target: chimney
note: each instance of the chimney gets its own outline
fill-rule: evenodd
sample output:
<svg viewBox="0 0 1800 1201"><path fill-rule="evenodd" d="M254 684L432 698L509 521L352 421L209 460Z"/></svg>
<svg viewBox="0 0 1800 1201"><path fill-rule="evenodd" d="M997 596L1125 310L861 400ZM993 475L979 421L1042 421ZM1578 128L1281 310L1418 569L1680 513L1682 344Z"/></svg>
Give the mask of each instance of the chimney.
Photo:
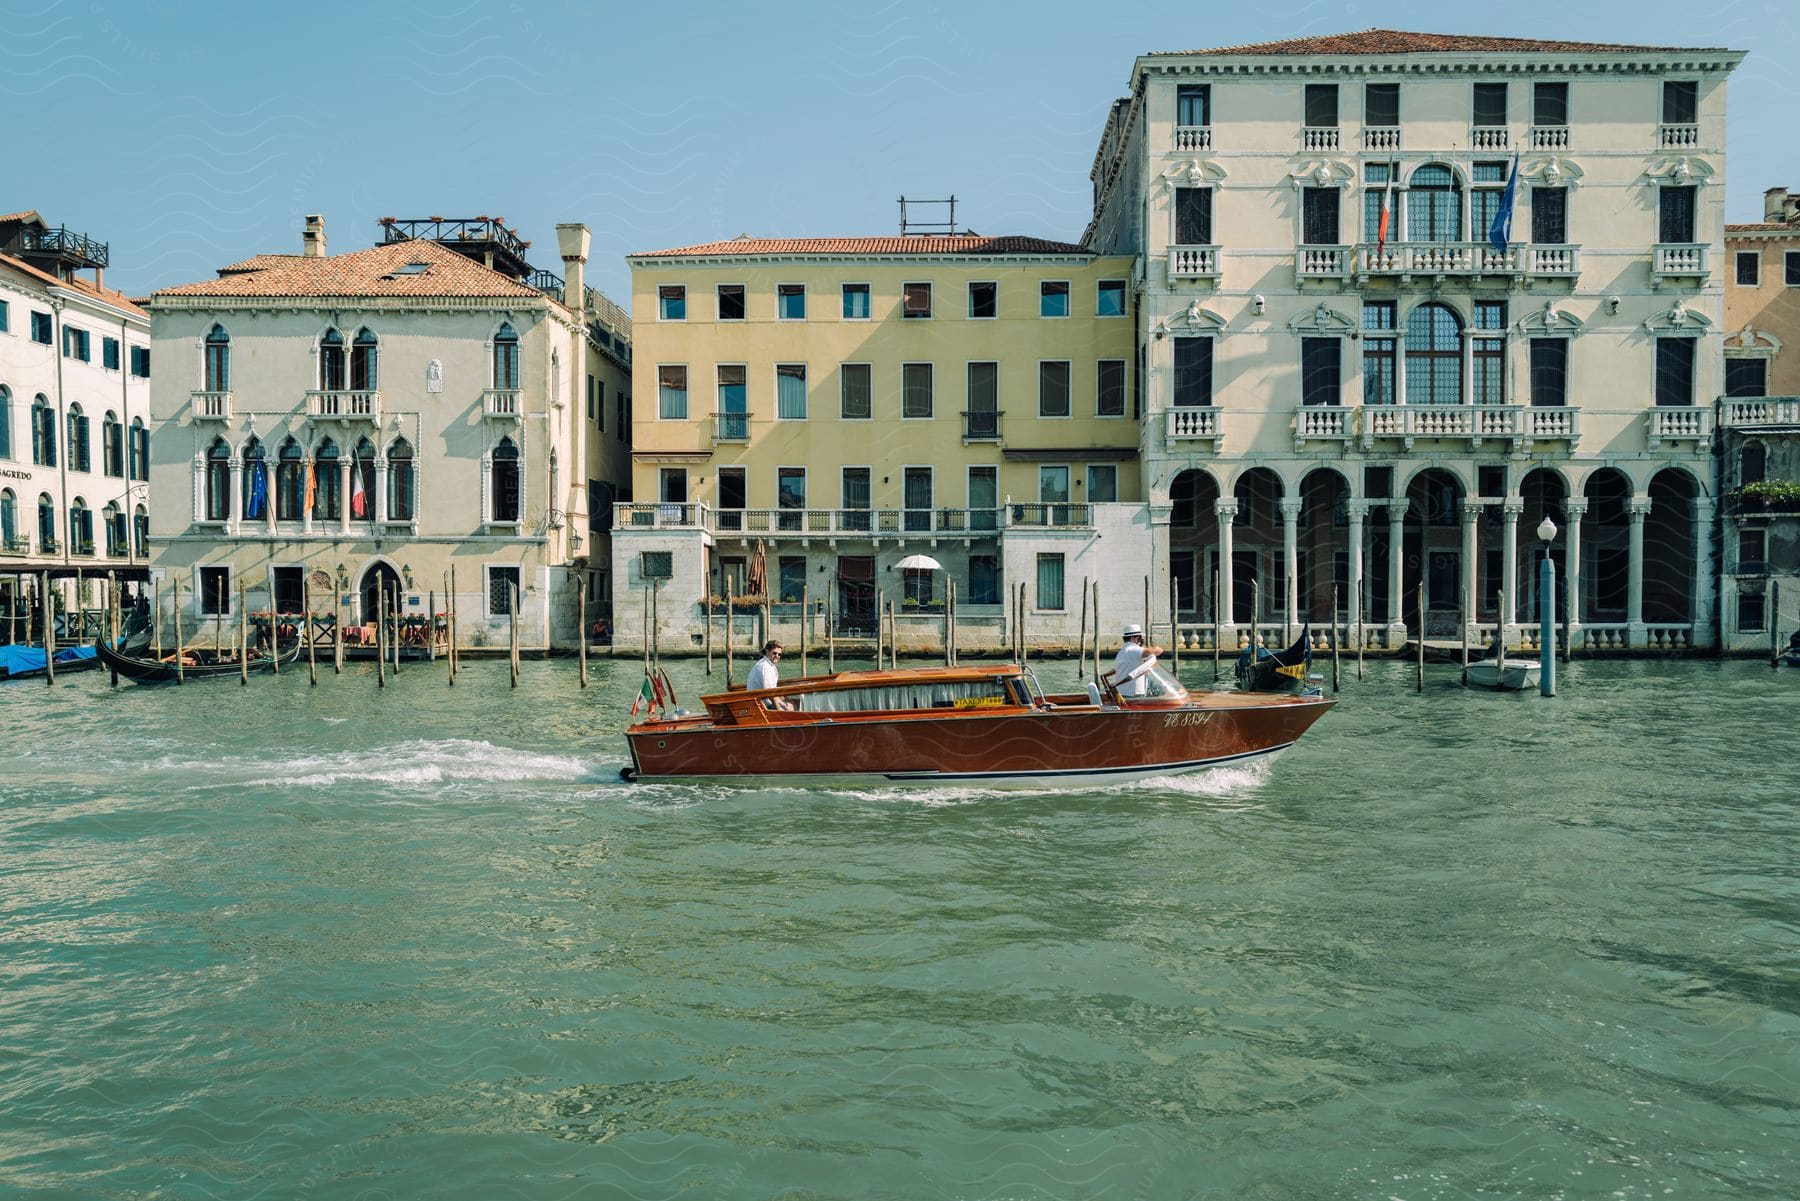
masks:
<svg viewBox="0 0 1800 1201"><path fill-rule="evenodd" d="M323 216L318 214L305 215L302 242L302 256L307 257L326 257L326 239Z"/></svg>
<svg viewBox="0 0 1800 1201"><path fill-rule="evenodd" d="M556 229L565 282L564 303L575 315L579 323L584 320L585 295L584 270L591 244L591 235L587 225L580 223L557 224Z"/></svg>
<svg viewBox="0 0 1800 1201"><path fill-rule="evenodd" d="M1785 187L1777 187L1766 190L1764 194L1764 221L1768 223L1777 223L1785 221L1788 195Z"/></svg>

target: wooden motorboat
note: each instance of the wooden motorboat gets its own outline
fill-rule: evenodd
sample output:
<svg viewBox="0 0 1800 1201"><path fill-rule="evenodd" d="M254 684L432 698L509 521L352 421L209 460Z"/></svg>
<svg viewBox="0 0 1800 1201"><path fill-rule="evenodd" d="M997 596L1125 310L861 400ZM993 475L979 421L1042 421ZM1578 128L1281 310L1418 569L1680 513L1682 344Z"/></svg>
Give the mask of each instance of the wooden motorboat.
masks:
<svg viewBox="0 0 1800 1201"><path fill-rule="evenodd" d="M182 683L208 679L240 676L243 669L234 651L189 648L183 652L179 668L173 654L163 658L122 653L98 642L94 648L102 666L135 683L152 686ZM258 673L272 669L276 663L273 656L252 647L249 655L248 672ZM296 662L303 648L301 643L282 652L281 660L284 664Z"/></svg>
<svg viewBox="0 0 1800 1201"><path fill-rule="evenodd" d="M1309 687L1308 676L1312 656L1310 630L1307 625L1292 645L1281 651L1273 651L1255 644L1241 651L1236 666L1237 685L1240 691L1263 692L1304 692Z"/></svg>
<svg viewBox="0 0 1800 1201"><path fill-rule="evenodd" d="M1497 638L1482 659L1469 662L1463 669L1462 683L1466 686L1503 691L1523 691L1538 687L1542 663L1538 660L1505 657L1500 643Z"/></svg>
<svg viewBox="0 0 1800 1201"><path fill-rule="evenodd" d="M809 677L755 693L739 688L702 698L704 713L650 716L625 731L633 763L623 774L627 780L694 780L751 784L815 783L845 786L946 784L991 787L1098 786L1271 759L1292 744L1336 702L1306 697L1218 692L1192 694L1146 660L1150 695L1123 698L1106 673L1083 694L1043 694L1029 670L1015 664L845 672Z"/></svg>

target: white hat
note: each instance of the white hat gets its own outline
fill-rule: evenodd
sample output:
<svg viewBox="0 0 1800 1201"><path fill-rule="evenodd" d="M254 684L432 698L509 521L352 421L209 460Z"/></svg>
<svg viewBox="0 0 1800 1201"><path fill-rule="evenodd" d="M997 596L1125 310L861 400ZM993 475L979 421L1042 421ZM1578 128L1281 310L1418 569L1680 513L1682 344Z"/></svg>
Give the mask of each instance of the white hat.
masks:
<svg viewBox="0 0 1800 1201"><path fill-rule="evenodd" d="M1136 623L1128 623L1123 627L1121 637L1142 636L1144 632L1142 626Z"/></svg>

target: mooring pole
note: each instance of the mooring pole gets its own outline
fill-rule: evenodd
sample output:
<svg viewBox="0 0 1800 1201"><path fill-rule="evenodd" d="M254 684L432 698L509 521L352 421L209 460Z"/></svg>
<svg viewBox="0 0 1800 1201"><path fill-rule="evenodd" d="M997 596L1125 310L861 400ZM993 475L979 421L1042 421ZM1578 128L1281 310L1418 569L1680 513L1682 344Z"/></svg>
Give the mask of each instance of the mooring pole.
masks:
<svg viewBox="0 0 1800 1201"><path fill-rule="evenodd" d="M1176 678L1179 682L1181 641L1178 628L1178 590L1175 578L1171 573L1169 594L1170 614L1170 650L1172 658L1172 669Z"/></svg>
<svg viewBox="0 0 1800 1201"><path fill-rule="evenodd" d="M520 672L519 647L519 620L520 590L517 584L511 585L511 609L509 625L510 635L510 665L511 687L516 688L519 682Z"/></svg>
<svg viewBox="0 0 1800 1201"><path fill-rule="evenodd" d="M1089 623L1089 599L1090 580L1084 576L1082 582L1082 597L1080 613L1080 630L1078 636L1077 661L1077 679L1084 678L1086 668L1088 627Z"/></svg>
<svg viewBox="0 0 1800 1201"><path fill-rule="evenodd" d="M1768 621L1770 632L1771 660L1771 669L1777 669L1780 664L1779 633L1780 626L1779 581L1770 580L1770 614Z"/></svg>
<svg viewBox="0 0 1800 1201"><path fill-rule="evenodd" d="M1416 691L1422 693L1424 685L1425 604L1425 586L1422 580L1417 590L1417 603L1418 631L1416 641Z"/></svg>
<svg viewBox="0 0 1800 1201"><path fill-rule="evenodd" d="M713 671L713 600L709 581L705 587L705 632L706 674L711 675Z"/></svg>
<svg viewBox="0 0 1800 1201"><path fill-rule="evenodd" d="M885 630L885 615L886 605L884 591L877 589L877 602L874 613L875 619L875 650L874 660L876 670L881 670L884 664L883 651L883 642Z"/></svg>
<svg viewBox="0 0 1800 1201"><path fill-rule="evenodd" d="M1212 593L1215 603L1214 607L1213 654L1214 684L1220 681L1221 662L1221 648L1223 621L1223 599L1219 593L1219 570L1214 568Z"/></svg>
<svg viewBox="0 0 1800 1201"><path fill-rule="evenodd" d="M1100 602L1100 582L1096 579L1093 584L1093 619L1094 623L1092 632L1093 678L1098 680L1101 669L1101 653L1100 649L1101 631Z"/></svg>
<svg viewBox="0 0 1800 1201"><path fill-rule="evenodd" d="M447 686L454 687L457 666L456 651L456 618L455 573L453 565L447 573L446 586L446 610L448 626L446 652Z"/></svg>
<svg viewBox="0 0 1800 1201"><path fill-rule="evenodd" d="M828 673L835 674L835 633L836 595L838 591L837 579L834 573L824 604L825 637L828 661Z"/></svg>
<svg viewBox="0 0 1800 1201"><path fill-rule="evenodd" d="M643 669L646 676L650 675L651 659L651 611L650 582L646 579L643 600Z"/></svg>
<svg viewBox="0 0 1800 1201"><path fill-rule="evenodd" d="M240 581L239 588L240 629L239 634L240 686L248 686L248 646L246 588Z"/></svg>
<svg viewBox="0 0 1800 1201"><path fill-rule="evenodd" d="M109 571L108 576L109 610L111 641L112 648L116 651L120 650L120 607L118 597L116 572ZM110 686L117 687L118 677L116 668L110 671Z"/></svg>
<svg viewBox="0 0 1800 1201"><path fill-rule="evenodd" d="M161 624L160 603L160 583L153 584L153 600L152 629L154 646L153 653L158 661L162 660L160 633Z"/></svg>
<svg viewBox="0 0 1800 1201"><path fill-rule="evenodd" d="M1334 585L1332 596L1332 647L1333 691L1339 692L1341 685L1340 650L1340 629L1337 623L1338 605L1338 588Z"/></svg>
<svg viewBox="0 0 1800 1201"><path fill-rule="evenodd" d="M1019 661L1022 666L1027 663L1029 654L1026 624L1026 612L1027 598L1026 583L1022 580L1018 586L1019 638Z"/></svg>
<svg viewBox="0 0 1800 1201"><path fill-rule="evenodd" d="M346 637L345 618L342 593L334 581L332 594L333 602L334 628L333 648L334 654L334 675L341 675L343 670L345 641Z"/></svg>
<svg viewBox="0 0 1800 1201"><path fill-rule="evenodd" d="M378 688L384 688L386 680L386 648L387 626L384 613L387 603L386 587L377 580L377 602L375 618L376 633L375 637L376 643L378 674Z"/></svg>
<svg viewBox="0 0 1800 1201"><path fill-rule="evenodd" d="M651 631L659 631L660 623L660 582L653 580L651 584ZM652 638L652 665L659 677L661 672L660 663L660 635Z"/></svg>
<svg viewBox="0 0 1800 1201"><path fill-rule="evenodd" d="M889 642L889 668L896 670L898 665L897 628L896 601L888 601Z"/></svg>
<svg viewBox="0 0 1800 1201"><path fill-rule="evenodd" d="M728 586L726 597L724 625L724 665L728 688L733 684L734 617L735 605L735 597Z"/></svg>
<svg viewBox="0 0 1800 1201"><path fill-rule="evenodd" d="M1540 633L1540 694L1545 697L1555 697L1555 592L1556 574L1554 562L1550 557L1548 540L1546 541L1540 573L1540 608L1541 612Z"/></svg>
<svg viewBox="0 0 1800 1201"><path fill-rule="evenodd" d="M181 622L181 590L178 572L174 578L173 590L174 596L174 616L176 681L179 686L184 684L184 669L183 636Z"/></svg>
<svg viewBox="0 0 1800 1201"><path fill-rule="evenodd" d="M1469 634L1470 626L1475 617L1472 605L1472 599L1465 579L1461 595L1462 603L1462 613L1461 664L1466 684L1466 673L1469 662Z"/></svg>
<svg viewBox="0 0 1800 1201"><path fill-rule="evenodd" d="M40 588L44 628L44 651L46 659L46 686L53 686L55 682L55 643L52 608L49 587L49 576L47 571L42 574Z"/></svg>
<svg viewBox="0 0 1800 1201"><path fill-rule="evenodd" d="M807 646L810 636L811 617L808 586L803 583L801 601L801 623L799 633L800 649L800 675L804 678L807 674Z"/></svg>
<svg viewBox="0 0 1800 1201"><path fill-rule="evenodd" d="M588 645L588 629L586 621L586 582L585 571L578 580L578 635L579 681L580 688L584 690L588 685L588 669L587 665Z"/></svg>
<svg viewBox="0 0 1800 1201"><path fill-rule="evenodd" d="M302 572L303 605L302 622L307 651L309 670L309 686L317 686L316 652L314 632L310 603L310 584L309 573Z"/></svg>

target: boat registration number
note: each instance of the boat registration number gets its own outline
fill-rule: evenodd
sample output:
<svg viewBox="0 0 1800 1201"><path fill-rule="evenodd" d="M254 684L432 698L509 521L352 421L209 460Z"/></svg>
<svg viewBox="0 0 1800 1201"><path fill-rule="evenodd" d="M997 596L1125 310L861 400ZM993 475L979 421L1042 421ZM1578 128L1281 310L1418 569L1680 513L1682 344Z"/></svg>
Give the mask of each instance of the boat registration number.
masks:
<svg viewBox="0 0 1800 1201"><path fill-rule="evenodd" d="M1165 715L1164 728L1171 727L1199 726L1206 724L1212 715L1210 711L1198 712L1176 712Z"/></svg>

